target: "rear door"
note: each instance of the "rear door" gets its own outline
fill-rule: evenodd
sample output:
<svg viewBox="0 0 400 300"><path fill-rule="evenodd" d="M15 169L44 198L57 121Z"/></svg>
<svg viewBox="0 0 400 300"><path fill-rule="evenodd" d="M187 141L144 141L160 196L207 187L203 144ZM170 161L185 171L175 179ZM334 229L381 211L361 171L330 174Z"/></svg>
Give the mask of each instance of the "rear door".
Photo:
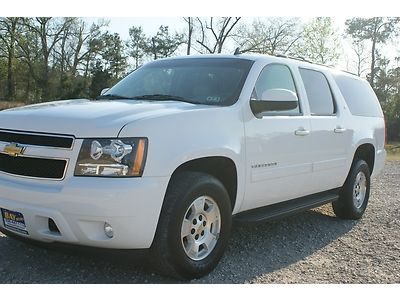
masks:
<svg viewBox="0 0 400 300"><path fill-rule="evenodd" d="M308 99L310 113L310 120L312 133L310 137L310 142L316 146L311 149L313 165L313 174L312 178L313 188L313 192L319 192L338 187L343 184L343 172L347 170L346 166L352 138L352 131L349 127L336 101L328 80L326 76L321 71L303 68L299 69Z"/></svg>

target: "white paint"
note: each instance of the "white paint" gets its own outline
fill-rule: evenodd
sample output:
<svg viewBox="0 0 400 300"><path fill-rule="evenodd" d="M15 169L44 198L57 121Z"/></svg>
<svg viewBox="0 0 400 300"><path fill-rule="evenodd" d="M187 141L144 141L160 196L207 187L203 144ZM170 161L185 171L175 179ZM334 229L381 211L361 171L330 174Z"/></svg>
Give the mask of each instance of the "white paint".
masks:
<svg viewBox="0 0 400 300"><path fill-rule="evenodd" d="M30 148L26 150L28 154L69 159L69 166L64 180L54 182L43 180L22 178L0 173L0 207L23 213L31 238L43 241L60 241L85 245L112 248L146 248L150 246L154 236L164 197L170 177L179 165L194 159L212 156L221 156L231 159L236 165L238 177L237 198L233 213L271 204L338 187L344 184L357 146L370 142L376 149L374 175L378 174L383 167L385 157L383 117L352 117L331 75L331 69L298 61L266 56L242 56L255 61L236 104L228 107L197 105L172 101L168 102L100 101L76 100L37 105L0 112L0 128L74 135L76 139L72 150ZM83 138L147 137L149 142L146 164L142 178L93 178L73 177L74 169ZM296 116L266 116L260 119L253 115L249 103L254 86L260 72L268 63L284 63L291 68L298 91L302 115ZM324 73L331 85L337 104L337 112L335 116L319 117L311 116L304 87L298 70L299 66L318 70ZM46 223L47 218L52 218L60 228L61 237L49 232ZM104 235L103 226L105 222L111 224L115 235L111 240ZM294 134L298 130L309 131L307 135L301 136ZM345 132L335 133L337 127L345 128Z"/></svg>

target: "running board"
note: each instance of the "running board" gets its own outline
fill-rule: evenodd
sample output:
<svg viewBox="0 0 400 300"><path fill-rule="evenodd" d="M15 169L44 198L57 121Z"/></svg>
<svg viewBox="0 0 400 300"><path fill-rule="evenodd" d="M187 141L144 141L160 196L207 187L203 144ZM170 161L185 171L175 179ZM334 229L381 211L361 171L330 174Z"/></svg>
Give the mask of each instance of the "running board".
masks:
<svg viewBox="0 0 400 300"><path fill-rule="evenodd" d="M321 206L328 203L336 201L339 197L338 195L339 189L329 190L330 191L315 194L290 200L242 212L234 215L234 220L238 222L244 223L251 222L261 222L268 221L280 218L304 211Z"/></svg>

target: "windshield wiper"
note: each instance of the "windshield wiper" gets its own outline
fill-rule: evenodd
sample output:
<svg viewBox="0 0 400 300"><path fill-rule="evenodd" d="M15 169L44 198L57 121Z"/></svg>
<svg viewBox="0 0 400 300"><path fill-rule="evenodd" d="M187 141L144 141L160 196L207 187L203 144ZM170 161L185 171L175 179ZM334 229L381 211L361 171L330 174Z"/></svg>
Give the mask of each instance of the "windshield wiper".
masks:
<svg viewBox="0 0 400 300"><path fill-rule="evenodd" d="M105 100L103 99L111 100L122 99L126 99L133 100L137 98L123 96L115 94L104 94L106 95L101 95L97 97L96 96L96 100Z"/></svg>
<svg viewBox="0 0 400 300"><path fill-rule="evenodd" d="M140 95L132 97L132 99L142 100L146 100L163 101L175 101L175 100L179 101L186 102L194 104L199 104L199 103L193 100L184 98L184 97L174 95L158 94L149 94L147 95Z"/></svg>
<svg viewBox="0 0 400 300"><path fill-rule="evenodd" d="M199 104L198 102L178 96L162 94L156 94L140 95L131 97L123 96L115 94L106 94L97 97L96 100L105 100L103 99L112 100L124 99L133 100L139 100L160 101L179 101L186 102L194 104Z"/></svg>

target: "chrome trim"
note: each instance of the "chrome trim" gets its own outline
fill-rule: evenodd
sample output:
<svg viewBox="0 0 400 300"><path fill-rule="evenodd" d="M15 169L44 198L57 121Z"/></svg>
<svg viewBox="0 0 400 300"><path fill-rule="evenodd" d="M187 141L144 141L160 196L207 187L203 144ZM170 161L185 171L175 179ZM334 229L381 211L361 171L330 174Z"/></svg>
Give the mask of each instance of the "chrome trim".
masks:
<svg viewBox="0 0 400 300"><path fill-rule="evenodd" d="M71 145L69 148L61 147L44 146L19 143L17 143L19 147L23 147L27 150L31 148L36 149L41 149L63 151L70 151L74 149L76 137L72 136L62 135L58 135L42 133L38 133L23 131L16 131L12 130L0 129L0 132L9 133L18 135L19 134L39 136L53 137L58 138L72 139ZM30 155L22 154L17 156L23 158L23 157L37 159L56 160L65 162L65 166L63 172L62 178L49 178L28 176L20 175L6 172L0 170L0 174L2 174L18 178L49 181L61 181L65 179L68 169L70 161L70 158L62 157L50 156L34 155ZM5 147L14 141L0 141L0 153L4 155L9 155L4 150Z"/></svg>
<svg viewBox="0 0 400 300"><path fill-rule="evenodd" d="M41 159L56 160L65 160L70 158L63 157L51 156L31 155L22 154L17 156L18 157L35 158ZM11 156L5 152L0 151L0 153L6 155ZM25 148L25 145L24 146Z"/></svg>
<svg viewBox="0 0 400 300"><path fill-rule="evenodd" d="M69 165L69 160L68 158L64 158L62 159L56 159L58 160L62 160L66 162L62 178L56 178L58 179L53 178L49 178L37 177L27 176L9 173L5 172L0 170L0 174L3 174L14 177L28 179L40 180L51 181L61 181L65 179L66 175ZM51 161L51 158L41 157L41 158L46 159L50 159ZM35 158L39 158L37 157L32 157Z"/></svg>
<svg viewBox="0 0 400 300"><path fill-rule="evenodd" d="M72 139L72 143L70 148L56 147L47 146L31 145L27 145L25 143L24 146L30 147L41 148L51 149L72 150L74 147L76 138L74 136L66 135L51 134L41 133L35 133L27 131L17 131L2 129L0 129L0 132L10 133L17 134L33 135L38 136L43 136L59 138ZM11 143L15 141L0 141L0 143L4 142L5 143ZM22 144L20 144L19 145L24 145Z"/></svg>
<svg viewBox="0 0 400 300"><path fill-rule="evenodd" d="M65 157L49 156L43 156L27 155L24 153L23 154L19 154L17 157L37 158L41 159L58 160L63 160L67 159ZM39 146L37 147L25 144L19 144L17 145L25 148L25 153L29 148L56 149L54 148L50 148ZM0 149L4 144L4 147L10 144L11 143L7 143L0 141ZM4 148L3 150L0 150L0 153L6 155L10 156L8 153L4 152ZM57 150L65 149L66 151L66 148L57 148Z"/></svg>

